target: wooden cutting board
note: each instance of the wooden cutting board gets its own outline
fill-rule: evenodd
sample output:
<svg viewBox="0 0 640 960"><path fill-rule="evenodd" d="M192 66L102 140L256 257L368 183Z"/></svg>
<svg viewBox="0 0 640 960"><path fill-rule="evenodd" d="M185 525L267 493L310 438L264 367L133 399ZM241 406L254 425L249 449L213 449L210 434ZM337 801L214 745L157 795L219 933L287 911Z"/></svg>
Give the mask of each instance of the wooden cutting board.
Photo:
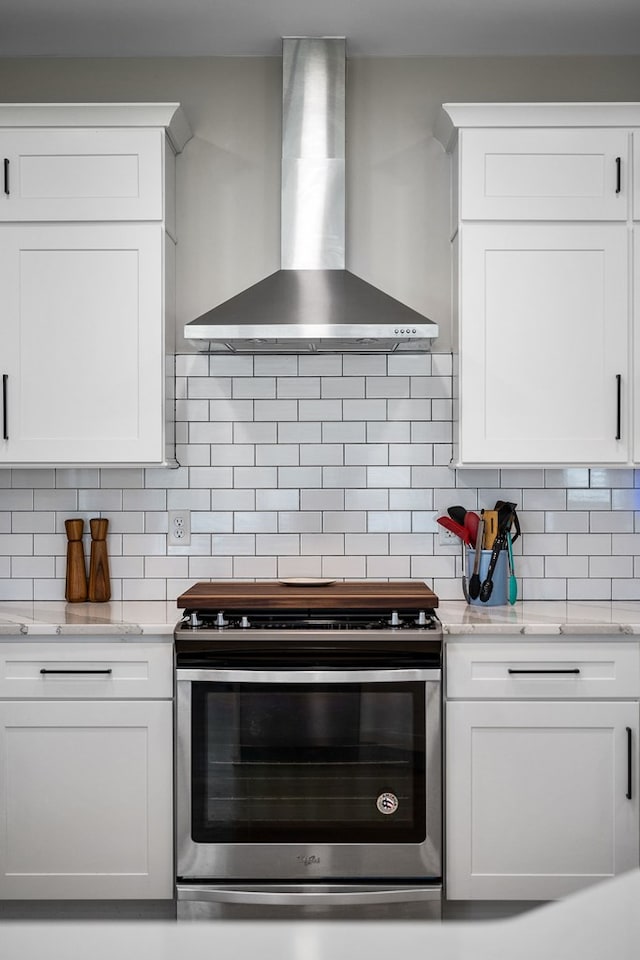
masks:
<svg viewBox="0 0 640 960"><path fill-rule="evenodd" d="M177 598L177 607L186 609L217 610L288 610L297 609L345 611L352 610L374 611L379 610L413 611L438 607L438 598L423 581L380 582L376 581L326 583L321 585L302 584L290 585L276 581L251 583L218 581L197 583Z"/></svg>

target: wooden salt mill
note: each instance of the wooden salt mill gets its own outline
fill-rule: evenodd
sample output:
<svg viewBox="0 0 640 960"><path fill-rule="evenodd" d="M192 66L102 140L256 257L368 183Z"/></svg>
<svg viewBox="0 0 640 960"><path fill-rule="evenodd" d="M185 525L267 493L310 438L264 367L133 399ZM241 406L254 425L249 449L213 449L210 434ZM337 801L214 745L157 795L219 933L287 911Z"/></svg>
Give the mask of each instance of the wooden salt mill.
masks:
<svg viewBox="0 0 640 960"><path fill-rule="evenodd" d="M65 598L69 603L87 601L87 581L84 551L82 539L84 524L82 519L65 520L65 526L68 539L67 550L66 583Z"/></svg>
<svg viewBox="0 0 640 960"><path fill-rule="evenodd" d="M110 599L111 593L106 539L108 524L108 519L95 518L90 520L90 527L92 539L91 543L88 594L88 599L92 602L103 602Z"/></svg>

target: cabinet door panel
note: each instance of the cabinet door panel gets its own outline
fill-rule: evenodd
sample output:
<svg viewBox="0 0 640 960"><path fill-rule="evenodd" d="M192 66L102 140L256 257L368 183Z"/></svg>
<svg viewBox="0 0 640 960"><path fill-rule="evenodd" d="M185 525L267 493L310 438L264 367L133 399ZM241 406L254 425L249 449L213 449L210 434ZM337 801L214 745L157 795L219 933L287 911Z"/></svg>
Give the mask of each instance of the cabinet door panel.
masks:
<svg viewBox="0 0 640 960"><path fill-rule="evenodd" d="M159 130L42 129L26 130L0 130L0 155L8 161L8 189L0 203L0 221L160 220L162 216L164 133Z"/></svg>
<svg viewBox="0 0 640 960"><path fill-rule="evenodd" d="M0 780L0 896L11 899L118 898L169 898L172 894L172 703L124 701L109 703L49 701L5 701L0 704L1 771Z"/></svg>
<svg viewBox="0 0 640 960"><path fill-rule="evenodd" d="M627 162L629 151L629 132L624 130L512 129L473 129L462 131L460 149L462 186L461 197L461 215L462 219L557 220L625 220L627 215L629 172Z"/></svg>
<svg viewBox="0 0 640 960"><path fill-rule="evenodd" d="M628 796L628 727L637 753L638 704L626 702L456 702L447 704L447 759L447 896L451 899L552 899L639 865L639 851L637 762L632 769L631 800Z"/></svg>
<svg viewBox="0 0 640 960"><path fill-rule="evenodd" d="M49 462L56 463L161 461L163 456L163 403L164 367L162 270L163 264L163 233L160 225L87 225L43 226L27 225L0 229L0 278L5 296L6 316L14 320L0 335L2 372L7 375L7 440L0 442L0 462Z"/></svg>
<svg viewBox="0 0 640 960"><path fill-rule="evenodd" d="M628 395L628 235L624 226L470 225L461 228L460 342L460 462L465 463L622 463L629 458ZM618 425L618 376L620 380L620 413Z"/></svg>

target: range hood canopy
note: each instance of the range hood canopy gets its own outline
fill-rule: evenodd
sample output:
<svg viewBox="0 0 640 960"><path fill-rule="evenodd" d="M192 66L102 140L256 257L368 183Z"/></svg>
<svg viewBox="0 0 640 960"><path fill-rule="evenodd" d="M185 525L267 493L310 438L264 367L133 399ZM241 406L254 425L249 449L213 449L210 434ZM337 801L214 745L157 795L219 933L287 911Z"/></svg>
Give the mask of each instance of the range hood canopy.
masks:
<svg viewBox="0 0 640 960"><path fill-rule="evenodd" d="M438 325L345 269L345 38L283 38L283 132L281 222L281 269L184 326L186 339L199 342L206 352L259 353L349 352L424 352L438 334Z"/></svg>

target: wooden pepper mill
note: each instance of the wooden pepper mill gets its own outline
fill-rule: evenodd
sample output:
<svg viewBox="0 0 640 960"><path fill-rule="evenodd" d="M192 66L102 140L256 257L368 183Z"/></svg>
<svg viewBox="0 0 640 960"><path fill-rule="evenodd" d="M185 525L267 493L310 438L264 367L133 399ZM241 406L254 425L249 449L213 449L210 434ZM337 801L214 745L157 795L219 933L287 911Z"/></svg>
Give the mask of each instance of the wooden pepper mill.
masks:
<svg viewBox="0 0 640 960"><path fill-rule="evenodd" d="M84 551L82 539L84 524L83 519L72 519L64 521L68 539L67 550L66 583L65 598L69 603L86 601L88 593Z"/></svg>
<svg viewBox="0 0 640 960"><path fill-rule="evenodd" d="M88 599L92 602L103 602L109 600L111 595L108 557L106 539L108 524L108 519L95 518L90 520L90 527L92 539L91 543L88 594Z"/></svg>

